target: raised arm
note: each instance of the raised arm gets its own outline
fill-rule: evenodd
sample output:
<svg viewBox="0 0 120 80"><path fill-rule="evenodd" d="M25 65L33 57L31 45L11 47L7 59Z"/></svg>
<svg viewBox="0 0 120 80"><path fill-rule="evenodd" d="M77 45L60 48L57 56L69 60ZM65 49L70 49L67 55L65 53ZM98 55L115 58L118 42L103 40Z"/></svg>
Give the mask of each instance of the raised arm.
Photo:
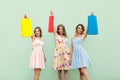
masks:
<svg viewBox="0 0 120 80"><path fill-rule="evenodd" d="M32 41L34 41L35 37L34 33L33 36L31 36Z"/></svg>
<svg viewBox="0 0 120 80"><path fill-rule="evenodd" d="M55 37L58 35L56 29L55 25L54 28L54 29L53 33Z"/></svg>
<svg viewBox="0 0 120 80"><path fill-rule="evenodd" d="M83 40L87 37L88 29L88 27L86 27L86 28L82 35Z"/></svg>

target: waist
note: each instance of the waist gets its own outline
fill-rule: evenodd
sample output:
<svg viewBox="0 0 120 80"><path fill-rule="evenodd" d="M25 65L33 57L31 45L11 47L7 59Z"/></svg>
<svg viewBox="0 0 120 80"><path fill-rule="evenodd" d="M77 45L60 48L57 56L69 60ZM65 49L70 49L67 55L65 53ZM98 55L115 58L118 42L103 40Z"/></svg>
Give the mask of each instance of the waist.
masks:
<svg viewBox="0 0 120 80"><path fill-rule="evenodd" d="M79 48L83 47L83 45L73 45L74 48Z"/></svg>
<svg viewBox="0 0 120 80"><path fill-rule="evenodd" d="M80 47L84 45L82 45L72 45L75 47Z"/></svg>
<svg viewBox="0 0 120 80"><path fill-rule="evenodd" d="M41 50L43 48L41 47L33 47L32 50Z"/></svg>
<svg viewBox="0 0 120 80"><path fill-rule="evenodd" d="M69 47L67 45L63 44L59 45L56 45L56 47Z"/></svg>

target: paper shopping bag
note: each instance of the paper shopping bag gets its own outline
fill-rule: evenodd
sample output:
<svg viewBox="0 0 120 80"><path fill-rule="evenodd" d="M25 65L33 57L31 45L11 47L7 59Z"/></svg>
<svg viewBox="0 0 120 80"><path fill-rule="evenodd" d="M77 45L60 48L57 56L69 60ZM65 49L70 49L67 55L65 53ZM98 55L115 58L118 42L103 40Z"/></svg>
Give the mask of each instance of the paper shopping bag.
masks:
<svg viewBox="0 0 120 80"><path fill-rule="evenodd" d="M97 16L93 15L89 15L91 16L88 16L88 34L91 35L97 35L98 33L98 29Z"/></svg>
<svg viewBox="0 0 120 80"><path fill-rule="evenodd" d="M54 30L54 16L52 15L53 16L49 16L48 28L48 32L53 32Z"/></svg>
<svg viewBox="0 0 120 80"><path fill-rule="evenodd" d="M22 30L21 28L22 32L21 30L22 36L23 37L28 37L33 35L32 28L32 20L29 18L24 18L21 20Z"/></svg>

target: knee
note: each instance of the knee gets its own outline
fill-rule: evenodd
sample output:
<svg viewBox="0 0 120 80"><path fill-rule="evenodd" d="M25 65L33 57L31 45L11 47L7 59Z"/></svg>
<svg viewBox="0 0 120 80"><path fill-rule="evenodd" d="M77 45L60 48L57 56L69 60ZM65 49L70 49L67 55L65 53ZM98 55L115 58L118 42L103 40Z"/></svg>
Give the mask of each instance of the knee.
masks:
<svg viewBox="0 0 120 80"><path fill-rule="evenodd" d="M37 74L40 75L40 71L38 71Z"/></svg>
<svg viewBox="0 0 120 80"><path fill-rule="evenodd" d="M64 70L64 73L68 73L68 70Z"/></svg>
<svg viewBox="0 0 120 80"><path fill-rule="evenodd" d="M58 73L62 73L62 70L58 70Z"/></svg>
<svg viewBox="0 0 120 80"><path fill-rule="evenodd" d="M37 70L35 73L38 75L40 75L40 70Z"/></svg>
<svg viewBox="0 0 120 80"><path fill-rule="evenodd" d="M85 69L81 69L80 72L81 75L85 74L86 70L85 72Z"/></svg>

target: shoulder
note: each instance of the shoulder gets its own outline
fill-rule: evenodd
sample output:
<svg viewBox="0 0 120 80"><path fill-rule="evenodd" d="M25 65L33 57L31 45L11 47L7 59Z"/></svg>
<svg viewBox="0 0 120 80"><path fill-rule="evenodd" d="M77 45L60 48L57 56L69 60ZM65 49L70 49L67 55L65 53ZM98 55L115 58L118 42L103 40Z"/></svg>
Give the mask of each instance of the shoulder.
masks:
<svg viewBox="0 0 120 80"><path fill-rule="evenodd" d="M71 41L72 40L76 37L72 36L74 37L71 37Z"/></svg>
<svg viewBox="0 0 120 80"><path fill-rule="evenodd" d="M56 37L59 35L56 31L54 34L55 38Z"/></svg>
<svg viewBox="0 0 120 80"><path fill-rule="evenodd" d="M32 42L37 38L35 36L31 36Z"/></svg>
<svg viewBox="0 0 120 80"><path fill-rule="evenodd" d="M60 38L60 35L57 34L55 37L56 38Z"/></svg>
<svg viewBox="0 0 120 80"><path fill-rule="evenodd" d="M43 41L43 38L42 37L39 39Z"/></svg>
<svg viewBox="0 0 120 80"><path fill-rule="evenodd" d="M43 41L45 40L41 37L40 40Z"/></svg>
<svg viewBox="0 0 120 80"><path fill-rule="evenodd" d="M72 40L76 38L76 35L75 35L71 38Z"/></svg>
<svg viewBox="0 0 120 80"><path fill-rule="evenodd" d="M81 35L81 39L84 41L86 37L83 35Z"/></svg>
<svg viewBox="0 0 120 80"><path fill-rule="evenodd" d="M40 42L43 46L44 45L44 41L43 38L40 38Z"/></svg>

